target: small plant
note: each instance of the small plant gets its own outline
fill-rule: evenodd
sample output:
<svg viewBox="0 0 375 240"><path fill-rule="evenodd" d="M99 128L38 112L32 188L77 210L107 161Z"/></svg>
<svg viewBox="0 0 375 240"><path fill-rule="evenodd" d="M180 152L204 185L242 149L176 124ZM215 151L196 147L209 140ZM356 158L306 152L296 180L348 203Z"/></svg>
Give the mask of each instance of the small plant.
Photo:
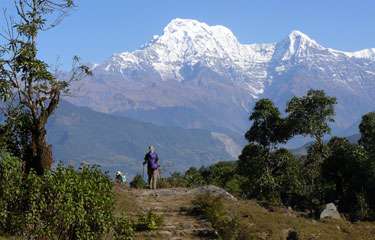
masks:
<svg viewBox="0 0 375 240"><path fill-rule="evenodd" d="M154 213L151 211L150 211L143 215L142 215L139 217L135 226L136 231L150 231L157 230L163 223L163 217Z"/></svg>
<svg viewBox="0 0 375 240"><path fill-rule="evenodd" d="M185 178L181 173L175 172L170 175L170 176L165 178L161 178L158 183L158 187L161 188L170 188L183 187L187 187L187 183Z"/></svg>
<svg viewBox="0 0 375 240"><path fill-rule="evenodd" d="M137 174L139 175L136 175L130 183L130 187L133 188L140 189L144 189L146 187L146 183L141 175Z"/></svg>
<svg viewBox="0 0 375 240"><path fill-rule="evenodd" d="M132 221L127 217L124 215L117 218L115 218L114 223L113 229L114 233L113 234L114 240L132 240L134 236L134 232L133 225Z"/></svg>
<svg viewBox="0 0 375 240"><path fill-rule="evenodd" d="M239 235L241 227L240 226L240 221L238 216L236 212L231 211L231 212L227 211L223 199L219 197L215 197L208 194L203 194L198 196L193 200L193 204L195 213L199 213L205 216L211 223L213 227L221 238L227 240L232 240L236 239Z"/></svg>

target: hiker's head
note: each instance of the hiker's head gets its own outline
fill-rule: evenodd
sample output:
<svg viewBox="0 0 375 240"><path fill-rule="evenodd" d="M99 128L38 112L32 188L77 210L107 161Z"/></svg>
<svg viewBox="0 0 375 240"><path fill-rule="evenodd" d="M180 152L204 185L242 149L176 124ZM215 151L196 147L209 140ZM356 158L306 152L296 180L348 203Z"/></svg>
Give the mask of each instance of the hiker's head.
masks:
<svg viewBox="0 0 375 240"><path fill-rule="evenodd" d="M148 148L149 152L155 152L155 147L152 145L151 144Z"/></svg>

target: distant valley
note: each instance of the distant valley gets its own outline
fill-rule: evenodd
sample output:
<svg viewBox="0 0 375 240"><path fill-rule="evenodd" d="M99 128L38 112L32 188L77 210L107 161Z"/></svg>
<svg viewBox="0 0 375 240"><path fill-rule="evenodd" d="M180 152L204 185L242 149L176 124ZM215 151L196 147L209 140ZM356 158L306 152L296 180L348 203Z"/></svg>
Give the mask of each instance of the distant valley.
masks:
<svg viewBox="0 0 375 240"><path fill-rule="evenodd" d="M147 148L150 144L155 145L161 159L163 174L167 175L173 171L185 169L191 166L199 166L211 164L219 160L229 160L237 158L232 153L240 151L239 146L230 141L226 141L225 135L218 135L206 130L194 129L190 130L176 127L162 127L134 120L124 117L115 116L96 112L85 107L78 107L64 101L48 124L48 142L52 144L56 162L60 161L68 165L78 166L82 163L96 164L111 172L120 169L131 175L142 172L142 161Z"/></svg>

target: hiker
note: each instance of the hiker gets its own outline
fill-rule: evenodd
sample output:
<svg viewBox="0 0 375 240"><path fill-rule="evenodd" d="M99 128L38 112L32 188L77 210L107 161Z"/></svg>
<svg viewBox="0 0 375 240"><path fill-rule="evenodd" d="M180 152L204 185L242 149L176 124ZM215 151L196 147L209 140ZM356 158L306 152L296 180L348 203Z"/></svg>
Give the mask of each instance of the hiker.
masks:
<svg viewBox="0 0 375 240"><path fill-rule="evenodd" d="M122 171L118 171L117 170L116 175L115 179L116 183L121 184L119 185L126 183L126 175L121 172Z"/></svg>
<svg viewBox="0 0 375 240"><path fill-rule="evenodd" d="M151 145L148 149L148 153L145 155L143 165L147 164L148 184L151 190L152 189L156 189L157 183L157 179L159 175L159 170L158 170L160 166L159 163L159 159L157 154L155 151L155 147Z"/></svg>

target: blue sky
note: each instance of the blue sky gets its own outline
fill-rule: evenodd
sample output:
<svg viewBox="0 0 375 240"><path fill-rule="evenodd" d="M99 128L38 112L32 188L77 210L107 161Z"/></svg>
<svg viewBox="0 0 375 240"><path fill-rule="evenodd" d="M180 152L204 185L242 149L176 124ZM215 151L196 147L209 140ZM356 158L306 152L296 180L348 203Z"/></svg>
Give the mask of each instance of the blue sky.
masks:
<svg viewBox="0 0 375 240"><path fill-rule="evenodd" d="M281 40L291 31L295 29L302 31L325 46L342 50L358 50L375 46L375 0L370 0L214 0L77 0L78 7L56 28L42 35L39 43L41 56L50 63L55 63L59 57L65 68L73 55L79 55L83 61L97 63L103 61L115 52L130 51L137 49L143 44L150 40L153 35L162 33L164 27L172 18L190 18L205 22L211 25L223 25L231 29L241 43L273 42ZM8 7L10 0L0 0L0 8Z"/></svg>

